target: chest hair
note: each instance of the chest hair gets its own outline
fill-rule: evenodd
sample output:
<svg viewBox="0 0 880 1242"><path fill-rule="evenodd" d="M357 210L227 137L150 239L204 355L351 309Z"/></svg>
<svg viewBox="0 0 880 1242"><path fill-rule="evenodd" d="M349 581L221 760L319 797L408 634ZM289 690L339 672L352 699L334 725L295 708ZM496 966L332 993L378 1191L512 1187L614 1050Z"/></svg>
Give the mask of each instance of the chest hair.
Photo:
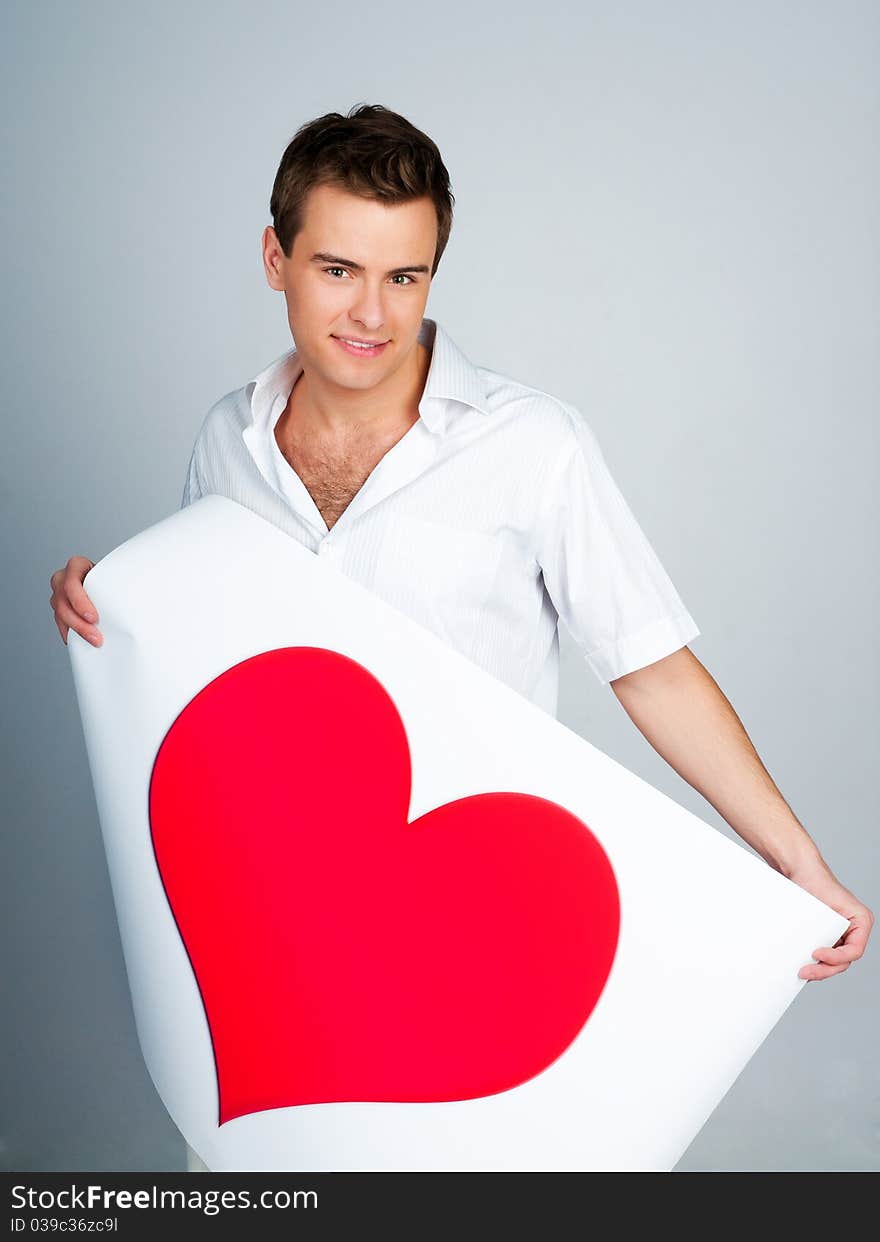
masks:
<svg viewBox="0 0 880 1242"><path fill-rule="evenodd" d="M304 484L329 529L335 524L381 459L409 428L403 427L382 435L353 435L344 440L327 441L316 439L306 442L288 435L277 437L282 454Z"/></svg>

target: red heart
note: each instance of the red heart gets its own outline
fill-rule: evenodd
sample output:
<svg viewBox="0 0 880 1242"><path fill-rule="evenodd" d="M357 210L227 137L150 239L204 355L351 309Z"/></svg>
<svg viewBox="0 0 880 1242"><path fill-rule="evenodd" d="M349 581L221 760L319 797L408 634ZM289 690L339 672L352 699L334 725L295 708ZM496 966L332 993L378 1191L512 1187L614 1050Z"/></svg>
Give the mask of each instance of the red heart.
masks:
<svg viewBox="0 0 880 1242"><path fill-rule="evenodd" d="M590 1015L605 985L618 944L619 900L614 874L602 847L584 823L559 805L538 796L499 792L464 797L408 822L411 776L406 730L391 698L373 674L348 657L321 648L291 647L262 653L230 668L200 691L173 722L157 754L149 791L152 839L162 881L199 986L211 1035L218 1078L219 1124L258 1110L335 1101L449 1101L492 1095L519 1085L545 1069L570 1045Z"/></svg>

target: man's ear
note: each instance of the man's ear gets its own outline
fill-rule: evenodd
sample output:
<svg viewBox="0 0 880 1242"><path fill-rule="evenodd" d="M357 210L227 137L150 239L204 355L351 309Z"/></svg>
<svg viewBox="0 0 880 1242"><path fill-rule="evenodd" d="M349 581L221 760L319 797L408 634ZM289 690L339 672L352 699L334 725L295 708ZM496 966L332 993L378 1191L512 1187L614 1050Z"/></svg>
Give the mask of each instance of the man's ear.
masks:
<svg viewBox="0 0 880 1242"><path fill-rule="evenodd" d="M284 260L284 255L273 226L266 226L262 236L261 247L265 273L269 286L276 291L281 291L285 288L281 272L281 265Z"/></svg>

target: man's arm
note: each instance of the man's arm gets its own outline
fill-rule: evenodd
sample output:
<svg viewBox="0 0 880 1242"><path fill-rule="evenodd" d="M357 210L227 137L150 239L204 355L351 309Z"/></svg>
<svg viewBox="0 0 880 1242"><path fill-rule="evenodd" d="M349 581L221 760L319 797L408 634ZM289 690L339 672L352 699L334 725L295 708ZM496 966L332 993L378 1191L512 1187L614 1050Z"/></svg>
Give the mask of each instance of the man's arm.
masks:
<svg viewBox="0 0 880 1242"><path fill-rule="evenodd" d="M837 881L816 846L781 794L760 759L734 709L708 671L686 646L664 658L610 682L617 698L640 732L676 772L707 799L729 825L773 867L850 920L850 927L835 947L821 947L813 952L814 962L798 971L802 979L821 979L842 971L863 954L873 923L873 913Z"/></svg>

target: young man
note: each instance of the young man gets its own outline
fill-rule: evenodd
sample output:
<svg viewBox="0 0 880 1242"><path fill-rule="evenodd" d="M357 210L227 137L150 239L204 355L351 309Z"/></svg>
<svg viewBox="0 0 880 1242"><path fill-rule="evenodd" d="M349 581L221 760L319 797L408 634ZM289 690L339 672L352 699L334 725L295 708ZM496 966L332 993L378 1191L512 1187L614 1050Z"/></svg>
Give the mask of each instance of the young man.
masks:
<svg viewBox="0 0 880 1242"><path fill-rule="evenodd" d="M610 475L592 431L576 408L491 370L473 366L436 322L424 316L430 284L450 234L453 201L447 173L434 143L397 113L366 104L345 117L334 112L302 127L284 153L270 200L274 224L262 234L263 263L269 285L284 294L294 347L243 387L218 400L203 420L190 463L182 504L214 491L247 506L435 632L468 657L555 715L558 669L558 616L562 616L599 679L609 685L646 739L768 863L851 920L838 945L817 948L799 977L820 980L843 971L864 953L873 913L838 882L766 771L727 698L686 644L699 632ZM51 577L56 624L64 642L69 628L100 646L96 612L82 585L92 561L75 556Z"/></svg>

